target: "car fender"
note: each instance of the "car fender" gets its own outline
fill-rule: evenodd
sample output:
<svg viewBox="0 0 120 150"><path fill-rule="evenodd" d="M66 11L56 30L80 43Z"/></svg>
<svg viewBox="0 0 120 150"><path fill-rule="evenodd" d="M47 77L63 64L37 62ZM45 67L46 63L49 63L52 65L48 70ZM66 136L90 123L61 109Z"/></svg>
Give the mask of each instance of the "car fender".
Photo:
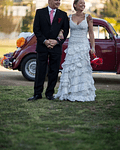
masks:
<svg viewBox="0 0 120 150"><path fill-rule="evenodd" d="M117 67L117 74L120 74L120 61Z"/></svg>
<svg viewBox="0 0 120 150"><path fill-rule="evenodd" d="M32 45L28 47L25 49L21 50L17 57L16 57L15 62L14 60L12 66L13 70L18 69L22 61L26 56L37 52L35 51L36 47L36 44L35 44L33 45Z"/></svg>

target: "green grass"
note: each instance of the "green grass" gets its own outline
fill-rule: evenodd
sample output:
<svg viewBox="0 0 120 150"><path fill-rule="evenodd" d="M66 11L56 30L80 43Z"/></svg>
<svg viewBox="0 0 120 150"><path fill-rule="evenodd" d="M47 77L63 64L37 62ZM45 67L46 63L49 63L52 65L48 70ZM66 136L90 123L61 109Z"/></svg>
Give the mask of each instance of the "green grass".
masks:
<svg viewBox="0 0 120 150"><path fill-rule="evenodd" d="M27 99L33 95L33 87L23 86L0 86L0 149L9 150L119 150L120 148L120 91L96 90L96 101L92 102L73 102L54 100L55 101L50 101L46 99L43 92L43 99L32 102L28 102Z"/></svg>
<svg viewBox="0 0 120 150"><path fill-rule="evenodd" d="M6 46L7 45L3 46L5 45L0 45L0 58L2 58L4 54L11 52L13 52L17 49L16 48L15 46L8 46L10 45Z"/></svg>

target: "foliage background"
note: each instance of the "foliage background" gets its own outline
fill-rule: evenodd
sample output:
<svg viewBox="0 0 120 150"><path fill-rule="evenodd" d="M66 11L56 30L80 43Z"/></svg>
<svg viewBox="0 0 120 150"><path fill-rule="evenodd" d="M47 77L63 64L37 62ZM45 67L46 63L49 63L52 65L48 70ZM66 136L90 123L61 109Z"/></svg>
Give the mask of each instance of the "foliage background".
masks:
<svg viewBox="0 0 120 150"><path fill-rule="evenodd" d="M106 20L113 25L113 26L117 32L120 32L120 0L106 0L106 2L105 2L103 10L101 10L101 18L105 19Z"/></svg>
<svg viewBox="0 0 120 150"><path fill-rule="evenodd" d="M94 17L97 17L102 18L106 20L113 25L113 26L117 32L120 32L120 0L105 0L104 7L102 10L98 10L97 7L92 13L91 11L91 15ZM13 21L13 16L12 11L10 16L7 15L7 10L8 6L12 6L14 5L13 0L0 0L0 32L3 32L9 34L13 32L15 28L16 24ZM33 32L33 24L35 13L35 7L32 2L32 0L29 0L28 2L28 6L29 4L31 8L31 11L26 13L26 16L24 17L22 17L21 24L18 26L17 31L18 32ZM70 4L62 5L61 4L60 9L65 10L63 11L69 12L71 8ZM4 8L6 8L5 10L4 12ZM98 15L98 11L100 12Z"/></svg>

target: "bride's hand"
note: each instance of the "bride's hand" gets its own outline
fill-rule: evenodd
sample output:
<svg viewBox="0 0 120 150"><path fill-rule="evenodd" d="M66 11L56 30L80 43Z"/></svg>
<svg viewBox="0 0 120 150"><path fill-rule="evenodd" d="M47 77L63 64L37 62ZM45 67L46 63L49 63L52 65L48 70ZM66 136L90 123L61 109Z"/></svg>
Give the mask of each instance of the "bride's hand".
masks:
<svg viewBox="0 0 120 150"><path fill-rule="evenodd" d="M60 31L58 37L59 40L64 39L64 37L63 32L65 31L61 30Z"/></svg>
<svg viewBox="0 0 120 150"><path fill-rule="evenodd" d="M91 54L95 54L95 49L96 48L92 47L91 52Z"/></svg>

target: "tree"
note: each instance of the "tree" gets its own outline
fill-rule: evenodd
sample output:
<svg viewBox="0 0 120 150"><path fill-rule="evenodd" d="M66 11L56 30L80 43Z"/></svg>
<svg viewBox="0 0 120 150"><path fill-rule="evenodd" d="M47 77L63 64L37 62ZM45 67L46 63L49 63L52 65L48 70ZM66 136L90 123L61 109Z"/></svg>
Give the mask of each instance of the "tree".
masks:
<svg viewBox="0 0 120 150"><path fill-rule="evenodd" d="M4 6L2 7L7 6L13 5L13 1L11 0L0 0L0 6Z"/></svg>
<svg viewBox="0 0 120 150"><path fill-rule="evenodd" d="M12 12L10 16L9 17L7 12L9 11L7 11L8 9L7 10L8 6L12 6L13 5L13 1L11 0L0 0L0 31L6 33L11 33L15 26L14 27L13 23L12 19L13 21Z"/></svg>
<svg viewBox="0 0 120 150"><path fill-rule="evenodd" d="M12 6L13 5L13 1L11 0L0 0L0 12L1 16L3 16L3 12L5 7L6 7L6 14L7 12L7 8L8 6Z"/></svg>
<svg viewBox="0 0 120 150"><path fill-rule="evenodd" d="M118 22L116 22L118 21L113 18L111 18L105 17L104 19L110 23L114 28L116 31L120 31L120 23Z"/></svg>
<svg viewBox="0 0 120 150"><path fill-rule="evenodd" d="M31 5L31 11L30 12L26 12L26 16L24 18L23 16L22 23L21 32L33 32L33 23L34 19L33 21L35 14L35 5L32 4L32 0L31 0L29 4Z"/></svg>
<svg viewBox="0 0 120 150"><path fill-rule="evenodd" d="M103 11L101 12L102 18L103 18L107 21L113 25L114 29L118 32L120 32L120 12L119 14L120 10L120 0L106 0L106 3L105 3Z"/></svg>
<svg viewBox="0 0 120 150"><path fill-rule="evenodd" d="M103 17L118 17L116 18L120 17L120 0L106 0L106 3L105 3L103 11L101 13Z"/></svg>
<svg viewBox="0 0 120 150"><path fill-rule="evenodd" d="M33 28L32 30L33 26L33 16L29 15L27 15L23 18L21 30L23 32L33 32Z"/></svg>

